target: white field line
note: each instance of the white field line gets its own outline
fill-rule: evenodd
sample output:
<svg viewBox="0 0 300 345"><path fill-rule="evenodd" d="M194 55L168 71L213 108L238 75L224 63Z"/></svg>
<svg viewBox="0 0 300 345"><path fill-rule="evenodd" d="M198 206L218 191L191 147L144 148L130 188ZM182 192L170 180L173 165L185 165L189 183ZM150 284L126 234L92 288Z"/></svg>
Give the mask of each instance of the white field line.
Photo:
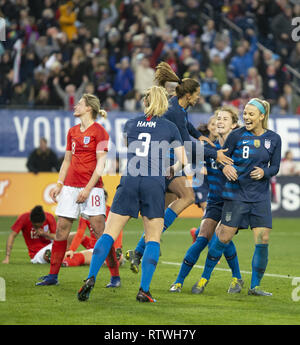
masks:
<svg viewBox="0 0 300 345"><path fill-rule="evenodd" d="M297 278L297 277L285 275L276 274L266 273L263 275L266 276L279 278L283 278L292 279ZM161 261L162 264L172 265L177 266L181 266L181 263L170 262L166 261ZM213 269L215 270L222 271L231 272L231 270L230 269L220 268L217 267ZM201 269L205 268L203 267L205 266L198 265L194 265L193 267ZM245 271L241 270L240 272L246 274L251 274L253 273L249 271Z"/></svg>

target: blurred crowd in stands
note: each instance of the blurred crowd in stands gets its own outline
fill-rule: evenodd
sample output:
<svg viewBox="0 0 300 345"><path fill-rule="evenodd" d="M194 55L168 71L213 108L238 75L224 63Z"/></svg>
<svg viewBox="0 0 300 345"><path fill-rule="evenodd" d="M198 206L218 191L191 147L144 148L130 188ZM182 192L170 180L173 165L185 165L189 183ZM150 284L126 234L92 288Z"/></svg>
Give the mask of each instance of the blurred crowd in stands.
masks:
<svg viewBox="0 0 300 345"><path fill-rule="evenodd" d="M0 43L0 107L40 107L71 110L84 91L97 94L106 110L141 111L143 92L152 85L156 65L161 61L167 61L181 78L190 77L198 79L201 84L201 100L193 111L210 113L219 106L229 103L241 108L251 97L263 97L272 104L271 112L278 114L300 114L300 80L295 77L300 71L300 42L293 40L292 31L296 28L292 24L292 17L300 17L300 0L212 0L208 1L194 0L75 0L71 1L49 0L0 0L0 16L6 19L6 40Z"/></svg>

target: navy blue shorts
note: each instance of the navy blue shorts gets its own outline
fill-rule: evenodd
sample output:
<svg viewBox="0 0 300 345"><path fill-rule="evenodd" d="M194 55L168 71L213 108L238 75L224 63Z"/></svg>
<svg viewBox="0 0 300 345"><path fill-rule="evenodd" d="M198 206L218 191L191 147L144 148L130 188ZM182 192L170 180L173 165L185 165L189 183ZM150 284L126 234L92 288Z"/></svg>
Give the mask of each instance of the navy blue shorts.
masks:
<svg viewBox="0 0 300 345"><path fill-rule="evenodd" d="M142 216L146 216L148 218L164 218L165 196L165 188L164 183L155 178L140 176L135 177L127 176L123 176L118 187L117 187L111 208L111 212L121 215L126 215L132 217L137 218L140 211Z"/></svg>
<svg viewBox="0 0 300 345"><path fill-rule="evenodd" d="M227 226L231 227L246 228L250 227L253 228L259 227L272 228L272 221L271 204L269 200L262 201L258 202L244 202L240 201L224 200L224 203L221 223Z"/></svg>
<svg viewBox="0 0 300 345"><path fill-rule="evenodd" d="M218 223L221 219L223 206L224 202L220 202L212 203L208 202L203 216L202 219L209 218L214 220Z"/></svg>

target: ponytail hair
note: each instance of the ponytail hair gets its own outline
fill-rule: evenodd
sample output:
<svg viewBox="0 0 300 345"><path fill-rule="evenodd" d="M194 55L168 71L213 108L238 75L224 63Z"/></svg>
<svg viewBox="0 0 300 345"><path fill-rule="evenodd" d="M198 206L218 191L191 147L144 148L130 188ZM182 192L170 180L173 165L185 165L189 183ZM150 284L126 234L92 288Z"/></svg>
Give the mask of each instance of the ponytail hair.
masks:
<svg viewBox="0 0 300 345"><path fill-rule="evenodd" d="M265 100L264 100L257 98L253 98L246 104L250 104L256 106L260 113L264 115L264 118L262 122L262 126L264 129L268 129L268 121L270 113L270 103Z"/></svg>
<svg viewBox="0 0 300 345"><path fill-rule="evenodd" d="M99 115L104 118L107 118L107 113L105 110L100 108L100 102L97 96L94 95L89 93L85 93L82 97L84 99L86 106L90 106L92 109L92 117L95 121Z"/></svg>
<svg viewBox="0 0 300 345"><path fill-rule="evenodd" d="M163 87L159 86L153 86L146 91L144 101L145 107L144 111L147 116L156 116L160 117L167 111L168 107L168 96L167 92Z"/></svg>
<svg viewBox="0 0 300 345"><path fill-rule="evenodd" d="M199 82L193 79L189 78L185 78L181 80L172 69L170 65L169 64L165 62L161 62L156 68L155 75L155 80L158 84L160 86L165 87L166 82L177 82L178 84L175 89L176 96L180 99L189 93L190 94L194 93L200 86Z"/></svg>

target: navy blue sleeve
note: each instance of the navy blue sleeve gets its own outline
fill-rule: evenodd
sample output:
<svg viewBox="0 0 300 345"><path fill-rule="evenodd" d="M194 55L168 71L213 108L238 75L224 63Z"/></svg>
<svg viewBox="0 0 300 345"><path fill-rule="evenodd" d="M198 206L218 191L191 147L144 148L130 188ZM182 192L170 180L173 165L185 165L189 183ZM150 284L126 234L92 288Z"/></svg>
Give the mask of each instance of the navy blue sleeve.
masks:
<svg viewBox="0 0 300 345"><path fill-rule="evenodd" d="M203 134L193 126L193 124L188 121L187 122L187 128L190 135L196 139L197 139Z"/></svg>
<svg viewBox="0 0 300 345"><path fill-rule="evenodd" d="M270 178L278 173L280 165L281 159L281 139L279 135L278 134L276 145L271 157L269 167L263 169L264 171L264 177L266 178Z"/></svg>
<svg viewBox="0 0 300 345"><path fill-rule="evenodd" d="M231 157L232 154L238 141L239 141L240 135L240 131L232 131L228 136L224 144L223 150L224 149L229 149L225 153L226 156Z"/></svg>

